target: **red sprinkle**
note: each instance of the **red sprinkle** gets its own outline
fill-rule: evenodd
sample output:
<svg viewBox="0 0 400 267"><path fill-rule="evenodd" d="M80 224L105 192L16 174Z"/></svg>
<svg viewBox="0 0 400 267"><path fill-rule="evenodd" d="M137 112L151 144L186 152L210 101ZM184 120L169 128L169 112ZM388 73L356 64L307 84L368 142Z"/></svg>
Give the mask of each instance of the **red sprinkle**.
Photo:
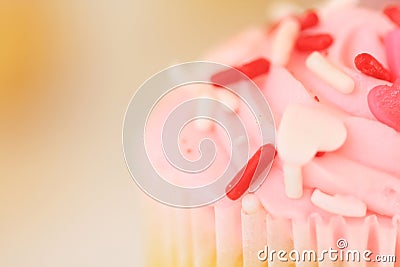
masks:
<svg viewBox="0 0 400 267"><path fill-rule="evenodd" d="M391 82L393 79L391 73L386 69L385 69L379 61L371 55L367 53L363 53L358 55L357 55L354 61L357 69L366 75Z"/></svg>
<svg viewBox="0 0 400 267"><path fill-rule="evenodd" d="M317 34L315 35L300 35L297 40L296 45L296 49L300 51L310 52L311 51L319 51L327 49L333 42L333 37L329 34Z"/></svg>
<svg viewBox="0 0 400 267"><path fill-rule="evenodd" d="M394 5L388 5L384 10L384 14L389 18L396 24L399 26L400 26L400 6Z"/></svg>
<svg viewBox="0 0 400 267"><path fill-rule="evenodd" d="M319 98L317 97L319 96L314 96L314 99L318 102L320 102Z"/></svg>
<svg viewBox="0 0 400 267"><path fill-rule="evenodd" d="M211 77L211 81L214 85L219 87L224 86L243 80L244 78L242 74L234 70L238 70L247 76L248 78L253 79L261 75L269 72L270 67L270 63L267 59L263 58L259 58L250 62L234 68L235 69L229 69L215 74Z"/></svg>
<svg viewBox="0 0 400 267"><path fill-rule="evenodd" d="M304 30L310 28L319 24L319 18L316 12L312 10L311 10L307 12L300 17L298 19L301 26L301 30Z"/></svg>
<svg viewBox="0 0 400 267"><path fill-rule="evenodd" d="M325 152L323 151L318 151L315 155L315 157L321 157L325 155Z"/></svg>
<svg viewBox="0 0 400 267"><path fill-rule="evenodd" d="M260 147L257 151L249 160L245 167L241 169L238 173L229 184L226 188L226 192L228 197L232 200L236 200L240 198L249 188L251 183L254 179L258 175L263 171L259 169L265 168L269 165L275 156L275 149L273 145L269 144ZM263 152L263 156L261 159L261 152ZM262 151L265 149L265 152Z"/></svg>

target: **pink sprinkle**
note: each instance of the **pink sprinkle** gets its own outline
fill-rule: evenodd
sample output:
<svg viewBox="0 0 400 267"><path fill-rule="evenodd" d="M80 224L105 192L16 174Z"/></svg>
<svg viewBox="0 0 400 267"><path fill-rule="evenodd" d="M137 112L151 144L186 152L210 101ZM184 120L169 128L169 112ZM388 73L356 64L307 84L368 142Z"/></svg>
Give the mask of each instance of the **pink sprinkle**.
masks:
<svg viewBox="0 0 400 267"><path fill-rule="evenodd" d="M382 85L374 87L368 94L368 104L371 111L374 116L381 122L394 129L400 133L400 79L397 79L392 86Z"/></svg>
<svg viewBox="0 0 400 267"><path fill-rule="evenodd" d="M387 34L384 41L385 43L386 52L389 68L394 76L398 78L400 78L400 28L397 29Z"/></svg>

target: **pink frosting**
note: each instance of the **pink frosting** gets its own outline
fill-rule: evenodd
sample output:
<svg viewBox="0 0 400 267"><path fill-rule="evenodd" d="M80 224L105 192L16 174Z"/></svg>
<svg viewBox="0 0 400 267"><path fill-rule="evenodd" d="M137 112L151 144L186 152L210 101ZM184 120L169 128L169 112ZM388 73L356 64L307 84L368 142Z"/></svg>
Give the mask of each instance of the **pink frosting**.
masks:
<svg viewBox="0 0 400 267"><path fill-rule="evenodd" d="M270 103L277 121L279 122L282 112L289 103L308 103L312 101L310 96L316 95L322 104L344 111L342 118L346 126L348 135L345 144L337 151L328 153L320 158L315 158L303 168L304 183L307 188L302 198L297 200L291 200L285 196L281 170L279 164L275 164L268 180L258 193L267 210L271 211L274 215L295 218L316 212L326 214L310 202L310 190L317 188L329 194L340 194L353 195L362 200L367 206L370 213L392 216L400 213L400 166L398 162L400 155L400 134L391 128L377 121L368 108L367 96L369 91L376 86L390 83L367 76L359 72L354 66L354 57L360 53L368 53L372 55L386 67L388 62L382 41L383 37L395 27L382 13L360 8L354 8L335 12L322 19L320 25L311 30L317 33L322 32L332 34L334 42L327 52L327 58L355 80L355 89L349 96L336 90L310 72L305 65L307 54L294 51L290 62L286 70L276 70L281 68L275 66L263 85L263 92ZM279 72L285 72L286 76L283 82Z"/></svg>
<svg viewBox="0 0 400 267"><path fill-rule="evenodd" d="M315 104L314 96L318 97L321 104L337 111L347 130L347 139L341 148L333 152L327 152L324 156L315 158L303 167L304 185L304 193L300 199L291 199L286 196L283 179L282 162L278 156L266 181L256 193L267 211L274 216L289 218L304 218L316 212L323 217L332 215L313 205L310 200L313 189L317 188L328 194L342 194L353 195L367 204L368 214L393 216L400 213L400 133L376 120L368 107L367 96L369 91L376 86L391 83L364 75L356 69L353 62L356 55L360 53L368 53L374 56L383 66L388 67L388 61L382 39L391 31L396 27L383 13L357 7L339 10L321 18L318 26L308 30L311 33L330 33L334 39L332 46L327 50L327 58L355 80L355 90L350 94L343 94L330 86L307 69L305 63L308 53L293 51L290 61L286 67L272 65L269 74L255 80L270 104L277 127L287 106L292 103ZM269 52L271 39L266 30L256 28L243 33L204 57L206 59L231 65L241 64L261 56L270 58ZM218 160L219 165L228 158L225 151ZM184 134L188 139L191 132L198 134L195 129L189 128ZM153 156L166 168L160 157L154 151ZM162 118L157 118L149 127L157 128L157 123ZM257 142L251 145L252 154L258 147ZM214 168L209 173L222 171L222 168ZM160 139L154 135L149 140ZM185 141L184 147L191 145ZM250 115L242 114L244 118ZM159 142L153 146L159 146Z"/></svg>

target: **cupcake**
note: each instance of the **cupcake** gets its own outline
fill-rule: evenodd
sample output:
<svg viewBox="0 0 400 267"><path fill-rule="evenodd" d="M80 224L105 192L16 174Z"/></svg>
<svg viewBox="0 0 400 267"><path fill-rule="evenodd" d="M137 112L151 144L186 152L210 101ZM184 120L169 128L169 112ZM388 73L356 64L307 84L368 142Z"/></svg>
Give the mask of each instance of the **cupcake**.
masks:
<svg viewBox="0 0 400 267"><path fill-rule="evenodd" d="M185 101L185 95L207 97L223 103L230 109L221 116L241 118L247 133L248 151L231 151L248 155L246 162L236 163L242 167L240 175L232 176L224 197L208 205L191 209L181 209L156 203L152 208L156 223L149 231L147 266L397 266L395 261L400 255L400 119L400 4L389 5L380 10L366 8L349 3L282 17L269 28L253 28L237 36L205 56L205 60L232 66L253 81L268 103L274 119L267 122L277 130L268 144L256 135L258 125L245 110L246 105L241 98L220 85L234 86L242 82L229 70L213 73L208 85L188 85L185 90L176 90L156 105L146 125L144 141L148 155L158 173L183 187L210 183L224 171L230 156L224 128L211 120L204 120L182 127L177 138L168 140L179 143L180 153L192 163L202 157L200 144L205 137L215 141L216 156L206 171L195 173L189 181L186 174L171 166L162 151L163 144L159 137L166 119L177 105ZM214 109L212 115L218 117L220 111Z"/></svg>

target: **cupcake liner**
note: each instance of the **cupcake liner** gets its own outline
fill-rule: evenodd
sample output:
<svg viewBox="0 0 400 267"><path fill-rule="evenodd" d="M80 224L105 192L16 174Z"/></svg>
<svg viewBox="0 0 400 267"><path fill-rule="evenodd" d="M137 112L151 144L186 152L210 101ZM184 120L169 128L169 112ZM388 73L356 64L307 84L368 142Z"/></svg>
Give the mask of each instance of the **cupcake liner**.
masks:
<svg viewBox="0 0 400 267"><path fill-rule="evenodd" d="M231 267L243 266L242 261L242 235L241 231L242 227L241 216L241 203L239 200L228 205L217 205L215 208L215 215L216 247L216 256L217 266L233 266Z"/></svg>
<svg viewBox="0 0 400 267"><path fill-rule="evenodd" d="M243 266L248 267L252 266L256 267L267 266L267 262L263 262L258 259L258 253L260 249L264 246L267 239L266 214L264 210L260 210L256 212L249 212L243 209L241 213L242 225L242 232L243 254Z"/></svg>
<svg viewBox="0 0 400 267"><path fill-rule="evenodd" d="M240 201L214 207L210 206L191 210L181 210L168 207L160 207L160 214L164 215L160 228L156 229L157 236L148 241L152 244L158 244L157 248L149 246L149 260L147 266L172 266L176 267L185 266L205 266L209 267L242 266L250 267L269 266L325 267L330 266L356 267L383 266L399 266L400 262L367 262L361 257L365 251L371 251L370 259L374 260L377 255L388 256L400 256L400 215L392 218L374 215L369 215L363 218L346 218L338 215L324 216L318 213L313 213L306 217L293 219L278 217L266 212L262 206L250 212L243 208ZM319 260L324 250L335 250L338 259L334 261L326 253L323 262ZM278 260L278 254L281 250L286 252L287 261ZM294 262L289 256L296 258L297 254L306 259ZM313 251L317 257L316 261L308 255ZM352 255L359 251L361 258ZM271 251L275 251L272 260L270 256ZM350 259L346 261L347 253ZM264 255L268 252L268 258Z"/></svg>
<svg viewBox="0 0 400 267"><path fill-rule="evenodd" d="M316 241L315 224L310 220L296 221L292 223L293 248L301 252L308 249L317 247ZM308 262L302 261L297 263L297 266L302 267L314 266L318 266L318 263L312 264Z"/></svg>
<svg viewBox="0 0 400 267"><path fill-rule="evenodd" d="M191 218L186 210L175 209L176 222L176 226L179 226L179 231L176 231L175 236L176 234L177 256L177 266L191 266L193 261L192 248L192 237L191 232L193 227L191 225Z"/></svg>
<svg viewBox="0 0 400 267"><path fill-rule="evenodd" d="M364 218L355 219L334 215L327 219L321 217L321 215L314 213L304 220L296 220L280 218L275 218L269 214L267 216L267 226L268 237L266 241L269 250L282 250L289 253L294 250L302 254L306 250L315 252L319 259L325 250L334 250L338 252L332 257L338 260L331 259L326 253L323 261L297 261L294 266L398 266L393 262L368 262L362 258L364 252L370 251L373 253L368 257L373 261L377 255L388 256L397 256L399 252L399 217L394 217L393 219L371 215ZM274 262L268 266L287 266L294 263L290 258L288 263ZM360 253L360 259L354 253ZM349 256L349 260L345 259Z"/></svg>
<svg viewBox="0 0 400 267"><path fill-rule="evenodd" d="M192 243L193 267L214 266L216 261L216 235L215 231L209 231L215 227L215 215L213 207L205 207L196 210L192 210L190 215L191 217L191 227Z"/></svg>
<svg viewBox="0 0 400 267"><path fill-rule="evenodd" d="M273 192L284 188L281 170L277 168L271 170L270 177L256 193L264 200L265 210L255 195L247 208L241 201L223 200L215 205L191 210L179 210L167 207L160 207L162 216L158 236L151 235L150 244L159 244L154 260L149 261L149 266L200 266L217 267L247 266L251 267L264 266L332 267L337 266L349 267L400 266L400 260L393 263L389 256L400 256L400 216L389 217L373 214L360 218L352 218L331 214L321 206L314 206L310 199L314 187L330 195L355 195L366 207L359 213L363 215L366 208L382 214L395 214L399 205L398 201L386 201L391 195L378 186L394 187L399 172L394 157L387 156L387 150L395 150L398 141L391 129L377 123L366 98L370 89L382 84L377 77L367 77L354 67L354 57L362 52L373 54L382 63L387 56L381 43L386 31L392 30L391 22L381 14L375 14L363 9L352 10L358 0L335 1L318 13L324 23L314 33L326 32L334 36L334 44L327 54L320 52L321 62L331 63L344 73L338 77L351 77L353 82L351 90L343 92L335 81L336 75L325 76L306 65L308 55L301 53L269 53L277 37L258 29L247 32L205 57L232 65L238 64L256 56L264 56L272 59L276 56L293 57L287 68L273 63L266 79L259 80L261 89L270 103L278 125L289 103L314 103L313 95L320 104L342 110L347 129L347 142L333 154L324 156L324 160L331 158L327 165L304 165L305 190L302 199L288 199L286 194ZM290 34L275 44L279 47L295 41L294 35ZM256 146L256 129L251 129L249 137L250 147ZM375 141L375 135L391 140L371 147L371 140ZM379 255L386 256L387 262L368 261L362 258L368 256L372 261ZM309 259L293 260L289 258L305 254ZM223 147L230 147L226 139ZM279 151L278 158L286 154ZM386 203L394 203L392 208ZM151 253L155 249L149 246ZM387 175L387 182L382 182ZM369 145L368 150L363 147ZM323 174L327 176L320 179Z"/></svg>

